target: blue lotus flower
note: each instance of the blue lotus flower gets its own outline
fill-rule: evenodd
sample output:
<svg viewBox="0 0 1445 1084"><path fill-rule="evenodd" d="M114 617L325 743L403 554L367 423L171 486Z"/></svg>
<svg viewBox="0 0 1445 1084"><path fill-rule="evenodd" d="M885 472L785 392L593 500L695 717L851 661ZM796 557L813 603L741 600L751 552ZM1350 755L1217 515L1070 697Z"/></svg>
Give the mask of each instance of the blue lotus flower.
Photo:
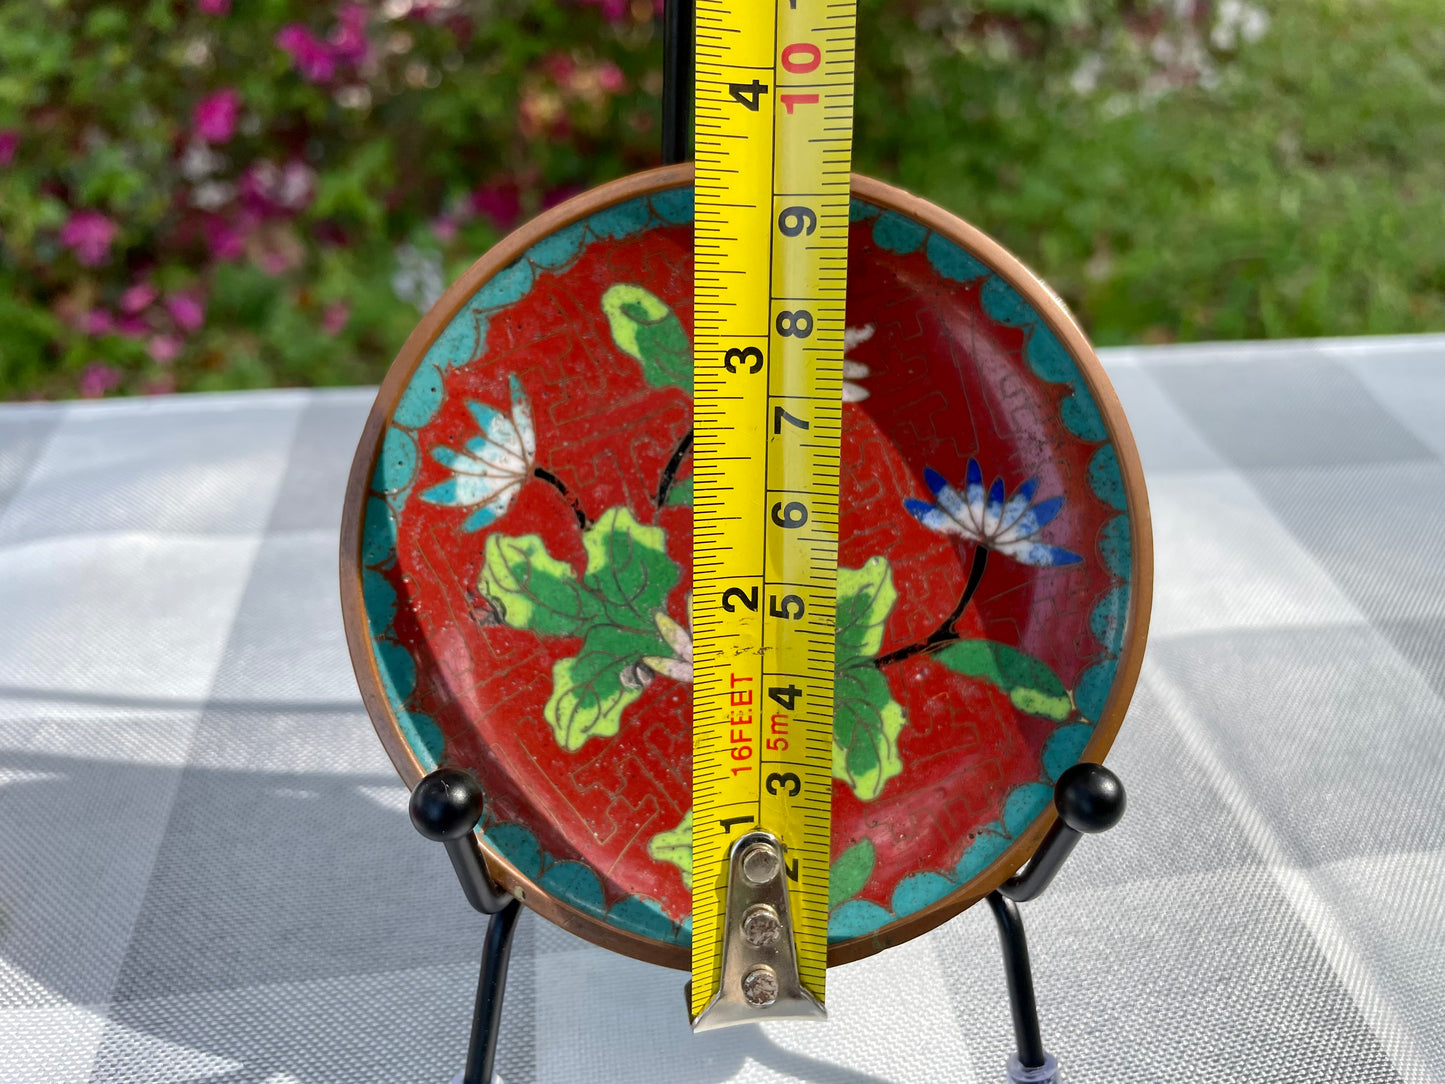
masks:
<svg viewBox="0 0 1445 1084"><path fill-rule="evenodd" d="M435 504L460 507L480 506L463 522L461 529L468 532L483 529L505 513L533 472L536 452L536 441L529 399L514 374L509 381L512 403L510 415L485 404L468 401L467 406L481 432L467 442L463 452L444 447L433 448L431 456L451 471L454 477L423 492L420 499Z"/></svg>
<svg viewBox="0 0 1445 1084"><path fill-rule="evenodd" d="M1064 500L1061 496L1033 504L1038 478L1026 480L1006 501L1003 481L999 477L986 492L981 470L975 459L969 459L965 491L962 496L939 474L930 468L925 470L925 480L936 500L936 504L912 498L904 499L906 508L923 526L943 534L965 538L1007 555L1024 564L1039 567L1050 567L1080 563L1083 557L1068 550L1031 540L1035 534L1054 519L1063 507Z"/></svg>

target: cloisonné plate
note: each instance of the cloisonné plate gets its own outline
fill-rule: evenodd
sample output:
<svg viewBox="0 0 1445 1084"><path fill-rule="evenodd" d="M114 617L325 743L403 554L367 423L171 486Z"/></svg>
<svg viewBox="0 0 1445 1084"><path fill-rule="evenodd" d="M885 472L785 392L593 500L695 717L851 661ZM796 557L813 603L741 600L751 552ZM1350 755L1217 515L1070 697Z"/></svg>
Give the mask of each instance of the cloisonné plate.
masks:
<svg viewBox="0 0 1445 1084"><path fill-rule="evenodd" d="M408 786L438 764L473 769L488 796L478 832L495 878L541 914L609 948L681 969L690 966L690 720L692 168L679 165L610 183L548 212L503 241L446 293L403 347L374 405L351 472L342 543L342 592L352 659L375 727ZM855 177L851 219L841 512L829 962L844 963L925 931L986 894L1030 856L1053 818L1052 781L1079 759L1102 760L1124 713L1141 662L1150 595L1149 517L1136 453L1121 410L1088 344L1058 299L998 245L950 214L877 182Z"/></svg>

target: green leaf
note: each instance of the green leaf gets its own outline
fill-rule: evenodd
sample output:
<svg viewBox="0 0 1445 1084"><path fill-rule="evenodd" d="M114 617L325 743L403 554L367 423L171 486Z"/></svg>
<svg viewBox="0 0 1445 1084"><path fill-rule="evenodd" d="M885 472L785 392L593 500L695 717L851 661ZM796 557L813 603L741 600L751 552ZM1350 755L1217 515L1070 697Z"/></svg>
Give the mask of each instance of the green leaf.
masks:
<svg viewBox="0 0 1445 1084"><path fill-rule="evenodd" d="M887 559L875 555L859 569L838 569L835 656L835 711L833 751L833 775L847 782L861 801L877 798L887 781L903 771L896 740L906 722L902 708L893 700L887 679L874 665L873 658L881 647L884 624L898 597Z"/></svg>
<svg viewBox="0 0 1445 1084"><path fill-rule="evenodd" d="M937 661L958 673L987 681L1007 693L1014 706L1026 713L1061 721L1073 714L1073 703L1066 688L1054 672L1042 661L1001 643L971 639L953 644L934 655Z"/></svg>
<svg viewBox="0 0 1445 1084"><path fill-rule="evenodd" d="M691 394L693 387L693 359L691 345L681 323L665 302L640 286L618 283L609 288L603 296L602 303L614 340L618 347L641 363L645 378L654 385L679 387Z"/></svg>
<svg viewBox="0 0 1445 1084"><path fill-rule="evenodd" d="M560 660L553 666L553 690L544 707L544 717L560 746L569 751L576 751L591 737L610 737L619 732L623 710L641 695L641 683L626 684L622 679L624 670L635 666L639 658L666 648L661 639L599 623L588 631L581 650L575 658Z"/></svg>
<svg viewBox="0 0 1445 1084"><path fill-rule="evenodd" d="M865 839L842 852L832 864L829 885L829 910L858 894L871 876L875 863L875 850L871 840Z"/></svg>
<svg viewBox="0 0 1445 1084"><path fill-rule="evenodd" d="M881 646L884 624L897 598L888 561L883 556L874 556L858 570L839 568L837 582L836 641L837 665L841 667L860 657L876 655Z"/></svg>
<svg viewBox="0 0 1445 1084"><path fill-rule="evenodd" d="M690 890L692 882L692 811L690 810L674 829L656 835L648 842L648 853L655 861L671 863L677 866L681 872L683 882Z"/></svg>
<svg viewBox="0 0 1445 1084"><path fill-rule="evenodd" d="M1067 697L1067 692L1062 682L1047 665L1040 660L1005 645L999 643L996 647L999 671L1011 688L1027 687L1054 697Z"/></svg>
<svg viewBox="0 0 1445 1084"><path fill-rule="evenodd" d="M660 527L640 525L627 507L615 507L607 510L583 536L588 563L582 581L585 587L596 595L606 619L620 626L646 631L659 642L655 621L655 613L665 609L667 597L679 580L679 570L666 551L665 533ZM661 654L671 654L665 647Z"/></svg>
<svg viewBox="0 0 1445 1084"><path fill-rule="evenodd" d="M668 492L666 505L692 506L694 499L693 478L687 478L674 484Z"/></svg>
<svg viewBox="0 0 1445 1084"><path fill-rule="evenodd" d="M545 635L583 635L586 624L599 616L602 608L597 599L579 584L573 568L565 562L551 557L542 539L536 535L517 537L494 534L486 540L484 565L478 585L481 594L489 600L507 625L520 629L532 629Z"/></svg>
<svg viewBox="0 0 1445 1084"><path fill-rule="evenodd" d="M679 569L667 554L663 529L638 523L629 509L616 507L607 510L582 536L587 563L580 581L571 565L551 556L540 536L489 535L478 587L507 625L553 636L581 637L582 644L576 656L553 664L553 688L544 708L544 717L561 747L575 752L591 737L611 737L619 731L624 710L639 697L647 671L637 669L645 657L673 655L658 628L658 613L665 612L668 595L679 581Z"/></svg>
<svg viewBox="0 0 1445 1084"><path fill-rule="evenodd" d="M369 230L382 231L386 224L386 205L380 194L390 190L394 183L393 146L390 140L379 134L356 143L349 156L319 176L314 200L307 213L312 220L333 219L355 224Z"/></svg>
<svg viewBox="0 0 1445 1084"><path fill-rule="evenodd" d="M860 800L871 801L879 796L888 780L902 773L902 763L896 742L906 721L902 708L892 698L887 678L866 659L854 664L839 670L836 676L833 771L835 777L848 783Z"/></svg>
<svg viewBox="0 0 1445 1084"><path fill-rule="evenodd" d="M103 7L92 10L85 22L85 36L93 40L100 40L122 36L130 30L131 19L126 12L117 7Z"/></svg>
<svg viewBox="0 0 1445 1084"><path fill-rule="evenodd" d="M956 672L969 676L979 677L1001 688L1007 688L998 664L996 648L1002 645L986 640L971 640L957 642L934 654L935 659Z"/></svg>

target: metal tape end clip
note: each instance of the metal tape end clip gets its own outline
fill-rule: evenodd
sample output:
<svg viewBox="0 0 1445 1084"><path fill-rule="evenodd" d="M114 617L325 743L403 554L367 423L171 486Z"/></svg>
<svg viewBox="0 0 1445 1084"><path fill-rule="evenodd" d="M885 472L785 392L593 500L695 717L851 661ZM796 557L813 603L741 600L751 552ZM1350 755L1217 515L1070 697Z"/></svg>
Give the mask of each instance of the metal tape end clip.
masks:
<svg viewBox="0 0 1445 1084"><path fill-rule="evenodd" d="M722 940L721 980L716 995L692 1022L694 1032L768 1020L795 1019L825 1020L826 1008L800 982L781 841L769 832L753 831L742 835L731 848Z"/></svg>

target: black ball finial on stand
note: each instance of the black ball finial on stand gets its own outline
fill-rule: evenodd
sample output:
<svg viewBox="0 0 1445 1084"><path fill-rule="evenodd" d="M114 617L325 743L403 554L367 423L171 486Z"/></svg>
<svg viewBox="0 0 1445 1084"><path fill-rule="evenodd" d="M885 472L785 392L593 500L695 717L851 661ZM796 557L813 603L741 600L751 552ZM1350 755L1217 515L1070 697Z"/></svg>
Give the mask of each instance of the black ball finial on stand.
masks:
<svg viewBox="0 0 1445 1084"><path fill-rule="evenodd" d="M440 768L425 776L417 785L410 796L409 811L412 823L423 836L437 842L461 839L474 828L482 814L484 799L480 785L471 773L455 768Z"/></svg>
<svg viewBox="0 0 1445 1084"><path fill-rule="evenodd" d="M1115 826L1123 815L1126 805L1124 788L1118 777L1107 768L1099 764L1078 763L1061 774L1055 786L1055 806L1064 823L1077 832L1091 834L1103 832Z"/></svg>
<svg viewBox="0 0 1445 1084"><path fill-rule="evenodd" d="M410 817L414 826L426 838L444 844L469 902L482 913L494 914L506 906L510 898L493 880L486 866L485 858L473 831L481 817L484 806L484 793L477 779L469 772L455 768L438 768L422 778L413 790L409 804Z"/></svg>

